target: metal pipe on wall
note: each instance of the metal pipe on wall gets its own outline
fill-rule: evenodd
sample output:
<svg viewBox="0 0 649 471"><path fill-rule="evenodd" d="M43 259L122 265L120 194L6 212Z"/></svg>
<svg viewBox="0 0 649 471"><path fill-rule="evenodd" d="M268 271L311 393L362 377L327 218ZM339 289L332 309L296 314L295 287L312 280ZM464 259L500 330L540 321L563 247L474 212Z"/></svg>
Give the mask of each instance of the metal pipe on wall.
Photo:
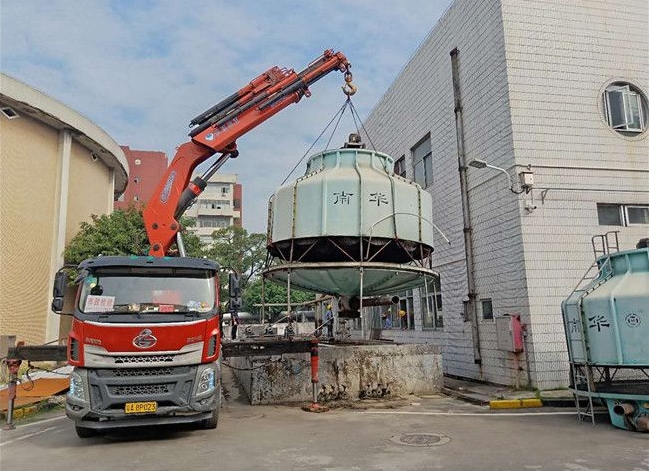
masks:
<svg viewBox="0 0 649 471"><path fill-rule="evenodd" d="M464 147L464 136L460 87L458 49L454 48L450 53L451 58L454 99L454 109L455 115L458 165L460 176L460 188L462 199L462 206L464 229L464 242L466 262L468 293L468 308L471 314L470 319L472 330L472 337L475 364L481 364L481 352L478 322L477 295L475 290L473 244L470 207L468 195L467 176L467 165Z"/></svg>

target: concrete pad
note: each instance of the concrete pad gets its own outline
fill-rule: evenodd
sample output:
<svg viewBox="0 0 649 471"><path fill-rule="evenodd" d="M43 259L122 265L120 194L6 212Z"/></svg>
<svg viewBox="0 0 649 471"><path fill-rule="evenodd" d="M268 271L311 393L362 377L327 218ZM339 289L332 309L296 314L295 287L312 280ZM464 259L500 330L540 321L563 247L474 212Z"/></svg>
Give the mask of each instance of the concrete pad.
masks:
<svg viewBox="0 0 649 471"><path fill-rule="evenodd" d="M412 394L438 394L442 389L442 360L439 347L431 345L412 344L404 345L391 344L351 345L338 344L334 345L321 345L319 349L319 381L317 385L318 402L343 400L352 401L361 398L402 397ZM236 375L253 405L262 404L276 404L311 401L313 392L309 354L286 354L281 356L261 357L235 357L227 359L227 364L234 367Z"/></svg>

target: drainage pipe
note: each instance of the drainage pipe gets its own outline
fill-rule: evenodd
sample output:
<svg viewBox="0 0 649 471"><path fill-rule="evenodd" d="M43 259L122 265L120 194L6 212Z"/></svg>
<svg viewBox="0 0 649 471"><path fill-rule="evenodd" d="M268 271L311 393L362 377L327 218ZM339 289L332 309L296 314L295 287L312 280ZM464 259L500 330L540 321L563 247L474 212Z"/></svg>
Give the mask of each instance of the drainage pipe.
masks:
<svg viewBox="0 0 649 471"><path fill-rule="evenodd" d="M458 58L459 50L455 47L450 53L451 58L456 130L458 165L460 176L460 189L462 198L463 226L468 292L468 309L470 313L469 317L471 322L474 357L474 363L481 365L481 356L479 328L478 323L477 294L475 289L473 243L470 208L468 195L467 172L467 165L464 147L464 138L462 108L460 89L459 66Z"/></svg>

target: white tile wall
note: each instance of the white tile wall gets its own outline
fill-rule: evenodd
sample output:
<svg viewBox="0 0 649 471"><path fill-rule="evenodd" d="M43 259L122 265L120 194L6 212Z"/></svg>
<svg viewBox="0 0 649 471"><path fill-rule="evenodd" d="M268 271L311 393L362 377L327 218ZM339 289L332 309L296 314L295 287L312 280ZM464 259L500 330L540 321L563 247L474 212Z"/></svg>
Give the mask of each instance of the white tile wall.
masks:
<svg viewBox="0 0 649 471"><path fill-rule="evenodd" d="M468 169L478 298L492 298L495 315L518 312L529 326L530 360L535 387L547 388L567 385L567 356L559 306L593 261L590 237L615 228L598 225L596 207L597 202L649 204L649 138L624 138L607 127L602 113L601 92L611 80L628 80L648 93L648 5L646 0L569 2L555 0L457 0L432 31L364 123L376 148L397 157L410 154L409 149L429 132L433 143L434 183L429 189L434 198L433 221L453 243L449 247L437 236L435 262L441 273L445 325L443 331L413 331L394 333L401 340L437 342L443 348L445 373L513 385L516 373L512 354L496 350L494 322L480 321L482 366L474 364L470 324L463 321L463 299L467 292L450 55L451 50L458 47L467 161L477 157L513 173L529 165L534 172L535 188L532 194L517 196L508 191L506 176L490 169ZM649 227L620 228L620 248L632 248L638 239L649 234ZM533 195L537 208L531 213L523 208Z"/></svg>
<svg viewBox="0 0 649 471"><path fill-rule="evenodd" d="M589 243L592 236L614 228L598 226L596 204L601 202L649 204L649 146L646 138L631 140L623 138L607 127L601 107L601 91L614 79L628 80L645 91L649 90L649 56L640 52L647 49L648 4L644 1L619 2L599 1L566 3L560 0L524 1L503 1L503 10L514 145L517 165L531 165L535 175L535 198L543 188L565 188L548 190L545 200L532 214L522 214L527 284L530 303L531 339L534 345L534 362L540 388L565 385L568 373L565 339L561 322L560 303L569 294L594 259ZM621 249L631 249L640 237L649 233L649 227L621 228ZM603 169L595 170L571 168L580 166Z"/></svg>

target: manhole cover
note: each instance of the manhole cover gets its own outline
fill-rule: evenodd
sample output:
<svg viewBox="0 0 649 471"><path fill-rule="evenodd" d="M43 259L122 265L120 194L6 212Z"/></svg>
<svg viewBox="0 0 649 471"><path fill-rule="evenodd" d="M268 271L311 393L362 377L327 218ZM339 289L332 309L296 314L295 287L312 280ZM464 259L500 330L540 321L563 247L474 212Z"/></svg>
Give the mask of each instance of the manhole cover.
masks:
<svg viewBox="0 0 649 471"><path fill-rule="evenodd" d="M429 446L438 446L443 445L449 442L450 438L444 435L431 433L409 433L391 437L390 440L398 444L410 446L424 447Z"/></svg>

